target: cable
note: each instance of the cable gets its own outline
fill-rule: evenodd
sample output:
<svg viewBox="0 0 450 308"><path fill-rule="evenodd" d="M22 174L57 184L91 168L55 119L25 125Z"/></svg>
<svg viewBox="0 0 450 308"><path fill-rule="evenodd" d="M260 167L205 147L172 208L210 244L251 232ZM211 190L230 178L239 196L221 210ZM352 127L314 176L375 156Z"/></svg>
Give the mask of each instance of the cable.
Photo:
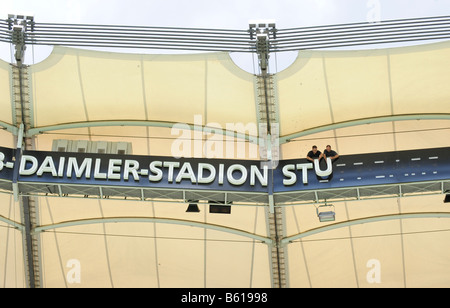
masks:
<svg viewBox="0 0 450 308"><path fill-rule="evenodd" d="M291 243L306 242L319 242L330 241L339 240L360 239L368 238L389 237L391 236L410 235L434 233L439 233L450 232L450 229L440 229L438 230L430 230L420 231L402 232L394 233L378 234L368 235L340 237L331 238L307 239L302 238L302 239L293 240Z"/></svg>
<svg viewBox="0 0 450 308"><path fill-rule="evenodd" d="M44 132L40 135L68 135L72 136L95 137L103 137L126 138L143 139L166 140L172 140L191 141L189 140L196 141L209 141L209 139L205 136L202 138L197 138L193 137L193 138L172 137L150 136L146 136L118 135L96 134L92 134L70 133L62 133L48 132ZM238 139L232 139L234 140L228 142L244 143L248 143L250 144L252 143L248 140ZM227 142L226 139L225 142Z"/></svg>
<svg viewBox="0 0 450 308"><path fill-rule="evenodd" d="M226 33L230 35L238 35L247 36L248 31L246 30L215 29L193 28L167 27L145 26L137 26L115 25L107 25L85 24L68 24L46 23L36 23L34 28L38 28L61 29L67 28L74 29L91 29L96 28L105 30L112 29L123 29L129 31L147 31L151 30L155 31L176 32L206 33L205 32L221 34Z"/></svg>
<svg viewBox="0 0 450 308"><path fill-rule="evenodd" d="M81 24L39 23L33 22L25 35L25 43L35 45L52 45L109 48L134 48L199 51L245 52L256 52L256 41L249 30L213 29L167 27ZM267 29L269 38L269 52L296 51L310 49L337 48L344 47L394 43L403 43L415 41L441 40L450 38L450 16L400 19L375 23L355 23L282 29ZM0 42L12 42L11 20L0 20Z"/></svg>
<svg viewBox="0 0 450 308"><path fill-rule="evenodd" d="M172 38L168 39L159 37L144 37L120 36L111 36L107 37L103 36L96 36L92 35L92 36L80 38L76 38L77 41L94 43L104 41L110 43L134 42L137 44L149 43L153 42L158 43L167 43L175 45L178 44L190 44L205 45L222 46L239 47L247 49L250 47L249 42L242 42L244 43L237 42L223 41L208 39L197 39L193 40L188 38ZM29 38L28 41L35 42L43 42L47 39L59 40L61 42L75 42L74 38L69 38L65 37L61 38L48 38L43 36L35 35Z"/></svg>
<svg viewBox="0 0 450 308"><path fill-rule="evenodd" d="M436 26L423 28L405 29L397 29L394 31L391 29L383 29L383 31L373 31L369 33L368 31L359 31L360 33L353 33L356 31L344 32L332 33L326 32L322 34L306 34L299 36L291 36L287 39L278 39L272 42L279 44L292 41L296 41L301 40L310 41L310 36L314 37L311 39L328 38L332 38L333 40L340 37L381 37L384 35L392 36L393 35L414 34L423 33L438 33L450 30L450 23L448 23L447 26Z"/></svg>
<svg viewBox="0 0 450 308"><path fill-rule="evenodd" d="M196 241L219 242L247 243L251 244L255 242L258 243L258 240L242 240L220 239L196 238L174 237L160 236L138 235L115 234L109 233L105 233L83 232L68 231L54 230L46 230L46 233L65 234L85 235L96 236L120 237L131 238L155 239L177 240Z"/></svg>
<svg viewBox="0 0 450 308"><path fill-rule="evenodd" d="M111 44L107 43L103 44L89 43L65 42L65 43L60 42L43 41L33 43L36 45L52 45L65 46L88 47L115 48L125 48L148 49L176 50L204 51L227 52L252 52L252 49L235 48L227 47L229 48L217 47L197 47L193 45L180 45L176 46L168 44L142 44L138 45L128 44Z"/></svg>
<svg viewBox="0 0 450 308"><path fill-rule="evenodd" d="M450 35L450 27L445 29L431 30L425 30L401 33L390 32L386 34L362 34L358 35L342 34L334 36L330 39L329 36L320 36L312 38L293 39L285 40L282 45L276 40L273 45L277 50L281 50L291 48L308 48L308 46L312 46L321 47L340 44L361 44L397 41L416 40L424 40L446 38Z"/></svg>
<svg viewBox="0 0 450 308"><path fill-rule="evenodd" d="M339 42L335 42L320 44L303 44L295 45L290 47L280 48L276 47L270 50L273 51L291 51L310 50L314 49L335 48L347 47L369 45L383 44L398 43L402 43L418 41L437 40L441 40L450 38L450 32L448 34L436 36L419 36L407 38L396 38L376 40L363 40L365 41L358 40L354 40Z"/></svg>
<svg viewBox="0 0 450 308"><path fill-rule="evenodd" d="M375 136L388 135L401 134L416 133L446 130L450 130L450 126L445 128L438 128L426 129L414 130L392 131L388 132L370 133L361 134L347 135L341 135L337 137L328 136L324 137L320 137L308 138L300 137L297 139L292 139L288 141L290 142L302 142L314 140L319 140L335 138L341 139L342 138L347 138L364 137Z"/></svg>
<svg viewBox="0 0 450 308"><path fill-rule="evenodd" d="M107 38L113 40L126 38L127 39L148 39L173 41L176 40L186 41L188 40L205 42L212 43L212 42L219 43L242 44L248 44L252 41L248 40L231 38L227 37L223 37L206 35L200 37L191 35L187 35L181 36L178 34L165 34L167 35L150 33L135 34L131 35L126 33L120 32L113 32L106 35L101 32L89 32L89 33L80 35L78 32L73 31L69 31L62 33L48 33L41 31L37 31L30 33L32 38L39 37L48 38L71 37L75 37L79 39L103 39Z"/></svg>
<svg viewBox="0 0 450 308"><path fill-rule="evenodd" d="M367 27L382 27L388 25L399 25L416 24L420 24L424 22L432 22L432 20L436 20L440 21L445 20L450 20L450 16L440 16L436 17L426 17L418 18L400 19L384 21L375 23L363 22L343 24L331 25L315 26L294 28L288 29L277 29L277 36L285 33L289 33L299 31L303 31L307 30L310 31L325 30L339 29L339 30L352 28Z"/></svg>
<svg viewBox="0 0 450 308"><path fill-rule="evenodd" d="M94 134L72 133L68 133L52 132L48 131L46 132L42 132L41 135L60 135L81 136L88 137L86 136L97 137L108 137L127 138L144 139L167 140L205 140L206 136L202 138L184 138L173 136L168 137L160 136L145 136L121 135L113 134L115 135L101 134ZM350 138L359 137L374 136L385 135L411 133L424 132L428 132L444 130L450 130L450 127L441 127L439 128L435 128L415 130L414 129L410 130L394 131L374 133L357 134L349 135L341 135L337 138ZM288 142L299 142L311 140L324 139L335 138L328 135L328 137L319 137L309 138L301 137L294 139L292 139ZM234 142L238 142L249 143L249 140L235 139Z"/></svg>

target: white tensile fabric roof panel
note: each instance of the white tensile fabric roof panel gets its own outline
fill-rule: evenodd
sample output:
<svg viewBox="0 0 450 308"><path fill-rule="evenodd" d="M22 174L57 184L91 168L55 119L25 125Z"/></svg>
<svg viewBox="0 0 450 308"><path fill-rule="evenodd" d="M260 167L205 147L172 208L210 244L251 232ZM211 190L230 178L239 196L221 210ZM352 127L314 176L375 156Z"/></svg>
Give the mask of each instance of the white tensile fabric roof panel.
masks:
<svg viewBox="0 0 450 308"><path fill-rule="evenodd" d="M256 93L254 76L238 68L226 53L212 53L189 55L143 55L112 53L56 47L49 58L31 67L33 109L35 128L62 124L104 121L143 121L194 124L196 115L202 124L217 123L224 129L227 123L257 123ZM427 45L375 50L343 51L300 51L297 59L290 67L276 75L276 94L280 125L280 138L320 127L357 121L370 121L377 118L419 115L448 115L446 108L450 77L446 73L450 65L447 55L450 48L450 42Z"/></svg>
<svg viewBox="0 0 450 308"><path fill-rule="evenodd" d="M305 233L310 230L323 229L324 231L295 240L288 245L288 255L291 287L392 287L396 288L411 287L432 287L449 285L449 273L448 268L450 261L448 248L444 243L449 240L450 234L448 230L450 218L423 218L397 219L352 225L326 231L324 226L370 217L379 217L405 213L439 212L449 213L450 209L442 203L442 196L419 196L408 198L336 203L336 222L321 224L314 218L314 206L291 207L286 211L288 229L288 233Z"/></svg>
<svg viewBox="0 0 450 308"><path fill-rule="evenodd" d="M0 60L0 83L2 86L0 93L0 104L1 108L0 113L0 121L10 125L14 124L15 119L13 117L12 108L13 104L12 99L12 88L15 86L12 80L12 73L11 69L12 69L10 64Z"/></svg>
<svg viewBox="0 0 450 308"><path fill-rule="evenodd" d="M256 123L256 108L253 76L237 67L227 53L215 53L184 55L144 55L111 53L59 47L55 47L49 58L31 67L33 82L33 93L35 126L39 127L71 123L79 123L97 121L145 121L194 124L194 116L200 117L202 123L218 123L223 127L228 123Z"/></svg>
<svg viewBox="0 0 450 308"><path fill-rule="evenodd" d="M97 223L59 228L42 233L42 265L45 287L226 287L230 286L243 287L270 287L270 269L267 245L244 237L214 230L168 223L116 222L118 223ZM153 217L194 221L231 227L264 234L265 230L265 217L263 208L243 207L233 209L234 215L219 215L209 214L206 206L200 205L201 213L185 213L187 205L166 203L144 202L137 203L109 200L68 200L62 204L61 199L49 198L40 198L40 209L41 221L43 225L64 221L77 221L82 222L93 218L104 217ZM79 284L71 282L66 279L71 266L66 266L69 260L78 260L83 273Z"/></svg>
<svg viewBox="0 0 450 308"><path fill-rule="evenodd" d="M280 135L285 136L327 125L384 117L431 114L449 114L448 105L450 75L447 73L450 67L450 42L445 42L419 46L374 50L342 51L300 51L297 60L288 68L277 75L280 119Z"/></svg>

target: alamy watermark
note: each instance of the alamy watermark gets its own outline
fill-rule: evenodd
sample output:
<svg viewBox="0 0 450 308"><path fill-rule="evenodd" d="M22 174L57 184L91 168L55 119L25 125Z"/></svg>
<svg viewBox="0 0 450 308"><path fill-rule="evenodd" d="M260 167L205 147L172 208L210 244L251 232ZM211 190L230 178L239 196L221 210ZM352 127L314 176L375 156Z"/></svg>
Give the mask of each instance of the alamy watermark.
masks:
<svg viewBox="0 0 450 308"><path fill-rule="evenodd" d="M366 278L367 282L371 284L380 284L381 282L381 263L379 260L375 259L371 259L367 261L366 266L366 267L370 269L367 273Z"/></svg>
<svg viewBox="0 0 450 308"><path fill-rule="evenodd" d="M370 23L377 23L381 22L381 4L379 0L368 0L366 4L368 11L366 17L366 21Z"/></svg>
<svg viewBox="0 0 450 308"><path fill-rule="evenodd" d="M71 259L67 261L66 266L69 270L66 275L66 279L69 284L80 284L81 282L81 264L79 260L75 259Z"/></svg>
<svg viewBox="0 0 450 308"><path fill-rule="evenodd" d="M66 266L69 269L66 275L66 279L67 283L72 284L81 284L81 262L77 259L71 259L67 261ZM366 279L369 284L381 284L381 262L377 259L371 259L367 261L366 266L369 269L366 275Z"/></svg>
<svg viewBox="0 0 450 308"><path fill-rule="evenodd" d="M279 127L277 123L268 125L264 123L257 124L252 122L248 123L225 123L225 126L214 122L208 123L204 123L202 115L195 115L193 124L181 123L174 124L171 129L171 135L176 137L171 146L171 155L175 158L204 158L241 159L259 159L262 161L270 161L272 166L275 168L279 160Z"/></svg>

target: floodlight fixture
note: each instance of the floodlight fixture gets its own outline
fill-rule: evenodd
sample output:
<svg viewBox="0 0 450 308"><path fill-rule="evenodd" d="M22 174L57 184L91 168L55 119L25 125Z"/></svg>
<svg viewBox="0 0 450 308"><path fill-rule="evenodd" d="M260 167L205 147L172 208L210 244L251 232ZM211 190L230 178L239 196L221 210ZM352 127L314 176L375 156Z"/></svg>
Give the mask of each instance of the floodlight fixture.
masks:
<svg viewBox="0 0 450 308"><path fill-rule="evenodd" d="M209 201L209 211L210 213L221 214L231 214L231 206L232 202L218 201Z"/></svg>
<svg viewBox="0 0 450 308"><path fill-rule="evenodd" d="M450 203L450 191L446 191L446 194L443 202L446 203Z"/></svg>
<svg viewBox="0 0 450 308"><path fill-rule="evenodd" d="M325 201L325 204L320 206L316 207L316 212L320 222L324 222L335 221L335 213L334 209L335 209L334 205L330 204L327 204ZM331 208L332 206L332 211L331 209L327 211L321 211L321 209L326 208Z"/></svg>
<svg viewBox="0 0 450 308"><path fill-rule="evenodd" d="M188 200L189 204L187 209L186 212L191 213L196 213L200 212L198 205L199 200Z"/></svg>

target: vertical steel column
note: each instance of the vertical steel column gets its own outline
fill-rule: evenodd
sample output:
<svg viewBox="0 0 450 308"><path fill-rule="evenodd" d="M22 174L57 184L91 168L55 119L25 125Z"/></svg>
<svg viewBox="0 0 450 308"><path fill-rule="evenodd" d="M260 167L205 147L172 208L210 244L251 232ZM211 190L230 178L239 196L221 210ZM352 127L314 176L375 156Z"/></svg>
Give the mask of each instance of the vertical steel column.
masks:
<svg viewBox="0 0 450 308"><path fill-rule="evenodd" d="M36 201L33 197L21 196L18 190L18 163L23 150L31 147L31 138L24 138L24 132L30 127L31 119L30 108L30 96L28 84L28 69L24 62L26 46L25 42L28 30L34 31L34 18L29 16L15 15L8 15L8 23L11 36L11 42L15 47L15 55L16 65L12 64L13 101L16 117L14 123L20 127L17 143L15 172L13 181L15 197L19 199L21 208L21 214L24 225L23 242L24 240L24 261L26 269L26 273L29 287L34 288L40 287L41 283L39 262L40 258L39 243L39 235L32 235L32 231L36 226Z"/></svg>
<svg viewBox="0 0 450 308"><path fill-rule="evenodd" d="M274 149L278 146L278 142L274 144L273 136L278 134L278 123L276 115L276 104L274 90L274 81L273 76L269 74L270 38L276 38L276 29L274 23L261 22L249 25L250 40L255 40L255 51L258 57L260 72L256 77L258 101L259 139L260 144L259 146L261 159L265 159L270 171L270 179L268 185L268 201L269 207L267 216L269 229L269 235L272 240L272 245L270 249L272 269L272 286L275 288L281 288L286 287L286 269L284 247L281 243L283 236L284 229L283 225L283 208L277 207L274 202L273 191L273 168L277 166L279 149ZM277 151L276 156L273 152Z"/></svg>

